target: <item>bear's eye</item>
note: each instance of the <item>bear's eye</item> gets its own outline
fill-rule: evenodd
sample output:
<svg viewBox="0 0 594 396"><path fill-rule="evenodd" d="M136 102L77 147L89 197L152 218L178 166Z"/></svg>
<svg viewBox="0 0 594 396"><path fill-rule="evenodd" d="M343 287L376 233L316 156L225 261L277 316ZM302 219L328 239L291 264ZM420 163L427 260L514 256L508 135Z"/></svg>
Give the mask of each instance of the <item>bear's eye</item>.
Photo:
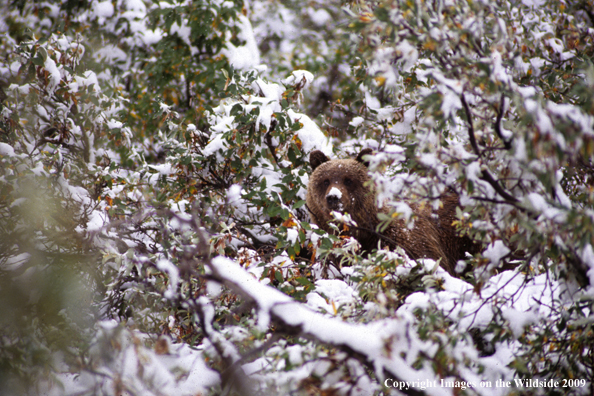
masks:
<svg viewBox="0 0 594 396"><path fill-rule="evenodd" d="M352 180L349 178L345 178L344 181L344 185L347 187L351 187L353 184Z"/></svg>
<svg viewBox="0 0 594 396"><path fill-rule="evenodd" d="M331 184L330 183L329 179L325 179L323 183L324 187L327 187Z"/></svg>

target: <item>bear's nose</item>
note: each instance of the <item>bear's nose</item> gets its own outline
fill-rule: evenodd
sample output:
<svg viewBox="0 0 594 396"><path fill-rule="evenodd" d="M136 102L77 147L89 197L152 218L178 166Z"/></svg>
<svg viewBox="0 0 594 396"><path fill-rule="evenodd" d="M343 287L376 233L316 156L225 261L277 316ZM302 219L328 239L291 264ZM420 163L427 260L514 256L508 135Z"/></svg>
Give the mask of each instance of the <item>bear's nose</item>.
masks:
<svg viewBox="0 0 594 396"><path fill-rule="evenodd" d="M332 210L341 210L342 208L342 203L341 201L342 193L338 188L334 187L333 187L326 196L327 203L329 208Z"/></svg>
<svg viewBox="0 0 594 396"><path fill-rule="evenodd" d="M326 197L327 203L329 208L333 210L339 210L340 204L341 203L339 198L337 196L329 195Z"/></svg>

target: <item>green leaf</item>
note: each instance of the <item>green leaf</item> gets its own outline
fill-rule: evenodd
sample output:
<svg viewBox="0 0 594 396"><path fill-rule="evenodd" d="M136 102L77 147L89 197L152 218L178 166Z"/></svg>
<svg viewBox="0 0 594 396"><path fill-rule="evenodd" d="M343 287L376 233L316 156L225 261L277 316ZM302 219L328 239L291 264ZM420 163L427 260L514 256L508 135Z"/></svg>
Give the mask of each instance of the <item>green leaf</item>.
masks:
<svg viewBox="0 0 594 396"><path fill-rule="evenodd" d="M305 200L301 200L297 202L293 205L294 210L295 209L298 209L305 205L306 203L306 201Z"/></svg>

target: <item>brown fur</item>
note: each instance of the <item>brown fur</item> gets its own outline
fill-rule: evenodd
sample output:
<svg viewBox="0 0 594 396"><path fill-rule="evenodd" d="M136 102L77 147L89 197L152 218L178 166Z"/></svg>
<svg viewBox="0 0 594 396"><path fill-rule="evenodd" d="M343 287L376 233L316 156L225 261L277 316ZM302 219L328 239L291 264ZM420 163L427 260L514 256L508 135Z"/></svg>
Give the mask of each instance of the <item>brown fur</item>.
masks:
<svg viewBox="0 0 594 396"><path fill-rule="evenodd" d="M392 249L399 245L411 259L423 258L442 259L441 266L454 276L457 261L465 257L465 252L476 253L479 247L466 237L459 237L452 223L456 218L456 208L459 204L457 195L451 192L441 199L442 207L433 213L429 208L421 209L418 205L409 204L416 216L413 229L408 229L404 220L395 219L380 236L375 230L379 223L378 212L387 213L386 209L377 207L375 200L375 193L362 156L372 153L370 149L365 149L354 159L329 160L321 151L315 150L310 155L310 162L313 171L310 177L307 193L307 205L313 222L328 233L333 232L327 223L333 219L329 212L334 210L349 214L357 224L356 228L351 227L348 233L359 241L363 250L369 252L377 248L379 240L383 246L388 246ZM329 194L332 188L337 188L341 194Z"/></svg>

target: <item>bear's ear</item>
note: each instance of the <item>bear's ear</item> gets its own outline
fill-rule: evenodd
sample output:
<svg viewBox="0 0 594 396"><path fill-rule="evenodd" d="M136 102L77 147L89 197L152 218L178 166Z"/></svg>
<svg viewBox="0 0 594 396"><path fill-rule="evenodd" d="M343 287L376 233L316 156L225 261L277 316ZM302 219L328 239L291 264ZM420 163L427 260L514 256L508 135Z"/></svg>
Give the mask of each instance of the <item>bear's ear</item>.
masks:
<svg viewBox="0 0 594 396"><path fill-rule="evenodd" d="M373 154L373 150L370 148L366 148L362 150L361 151L356 158L356 161L361 163L365 166L368 167L369 165L369 161L363 159L364 156Z"/></svg>
<svg viewBox="0 0 594 396"><path fill-rule="evenodd" d="M314 170L320 165L325 162L329 161L329 159L324 153L319 150L315 150L310 153L309 159L312 170L313 171Z"/></svg>

